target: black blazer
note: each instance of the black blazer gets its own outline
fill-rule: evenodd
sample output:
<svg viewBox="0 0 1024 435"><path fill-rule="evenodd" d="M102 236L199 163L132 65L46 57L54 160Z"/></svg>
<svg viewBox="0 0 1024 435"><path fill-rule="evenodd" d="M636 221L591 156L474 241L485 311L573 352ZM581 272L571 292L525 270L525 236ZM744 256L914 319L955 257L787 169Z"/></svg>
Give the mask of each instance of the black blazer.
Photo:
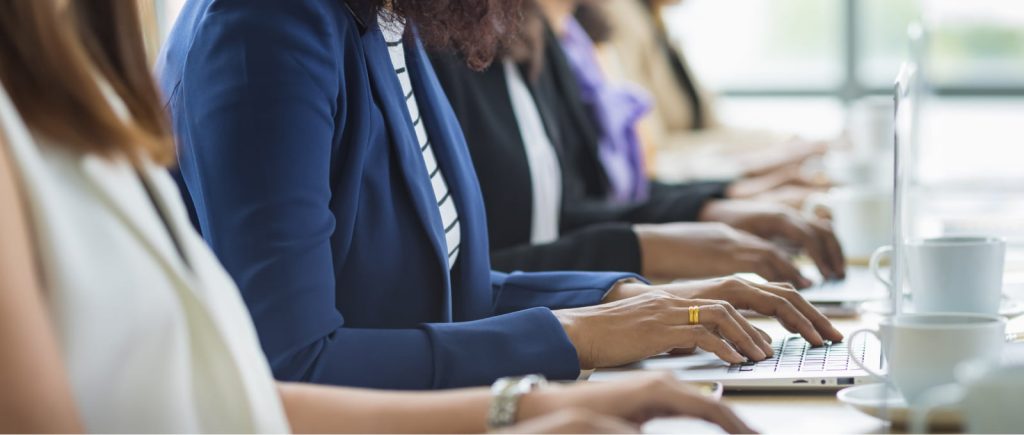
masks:
<svg viewBox="0 0 1024 435"><path fill-rule="evenodd" d="M513 109L503 68L498 64L482 72L473 72L460 59L447 54L435 53L431 55L439 79L461 123L482 188L491 240L492 266L499 270L613 270L641 272L641 256L637 239L631 228L633 223L659 223L695 220L705 202L723 195L725 183L701 183L674 185L654 184L649 201L624 205L607 202L608 180L598 159L597 145L602 131L579 96L579 86L554 35L549 30L545 43L545 61L538 78L530 83L539 110L560 160L563 176L563 201L560 219L562 235L556 242L531 246L532 198L530 171L524 145Z"/></svg>

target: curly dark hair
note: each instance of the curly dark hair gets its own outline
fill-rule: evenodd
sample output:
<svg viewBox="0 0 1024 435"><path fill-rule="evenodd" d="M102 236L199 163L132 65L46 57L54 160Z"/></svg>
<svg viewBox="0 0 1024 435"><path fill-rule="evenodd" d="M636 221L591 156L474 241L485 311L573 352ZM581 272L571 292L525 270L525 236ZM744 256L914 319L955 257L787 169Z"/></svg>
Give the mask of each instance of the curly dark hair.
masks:
<svg viewBox="0 0 1024 435"><path fill-rule="evenodd" d="M440 51L454 51L464 58L470 67L479 70L488 67L496 56L507 48L519 34L519 26L522 19L522 0L346 0L352 7L365 13L364 17L376 17L382 9L389 8L392 13L415 25L424 44L428 49Z"/></svg>

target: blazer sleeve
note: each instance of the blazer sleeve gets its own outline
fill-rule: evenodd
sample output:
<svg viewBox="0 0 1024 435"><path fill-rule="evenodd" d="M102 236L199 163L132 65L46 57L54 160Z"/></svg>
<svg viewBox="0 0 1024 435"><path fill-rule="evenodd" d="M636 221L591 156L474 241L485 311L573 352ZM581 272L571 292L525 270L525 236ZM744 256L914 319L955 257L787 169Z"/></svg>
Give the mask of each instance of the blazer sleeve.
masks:
<svg viewBox="0 0 1024 435"><path fill-rule="evenodd" d="M701 210L708 201L724 198L728 182L696 182L692 183L670 185L653 182L650 197L645 201L634 204L616 204L602 199L590 198L567 198L563 206L561 230L570 231L598 223L613 222L646 223L697 222Z"/></svg>
<svg viewBox="0 0 1024 435"><path fill-rule="evenodd" d="M619 281L632 279L647 283L643 278L635 274L619 272L518 272L506 273L491 271L496 313L509 313L539 307L545 307L551 309L568 309L599 304L610 289Z"/></svg>
<svg viewBox="0 0 1024 435"><path fill-rule="evenodd" d="M424 389L484 385L501 376L540 373L555 379L575 379L579 370L575 349L550 309L595 304L617 279L615 274L495 275L494 306L500 315L470 322L425 325L404 329L361 329L348 327L336 306L331 237L337 224L328 204L332 197L330 164L337 114L352 108L338 107L343 92L337 56L346 34L326 21L339 12L327 9L333 3L309 0L223 0L213 4L191 47L178 96L180 107L173 107L176 129L187 136L180 154L182 170L205 237L241 290L277 379L387 389Z"/></svg>
<svg viewBox="0 0 1024 435"><path fill-rule="evenodd" d="M620 271L641 274L642 260L638 239L629 223L608 223L593 225L560 236L556 241L536 245L524 244L493 250L491 256L493 269L504 271L522 270L527 271L547 271L568 270L591 271Z"/></svg>

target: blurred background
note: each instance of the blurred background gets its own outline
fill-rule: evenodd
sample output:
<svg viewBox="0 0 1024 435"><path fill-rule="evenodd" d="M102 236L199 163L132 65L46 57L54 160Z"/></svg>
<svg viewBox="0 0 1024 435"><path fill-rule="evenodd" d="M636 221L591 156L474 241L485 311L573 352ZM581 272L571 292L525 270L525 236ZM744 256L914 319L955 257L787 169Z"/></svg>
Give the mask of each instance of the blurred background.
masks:
<svg viewBox="0 0 1024 435"><path fill-rule="evenodd" d="M916 236L962 233L997 234L1008 238L1013 245L1008 263L1015 270L1024 269L1024 21L1024 0L685 0L665 13L665 23L671 38L685 54L696 77L717 96L717 116L729 126L794 132L809 138L857 137L860 122L855 114L865 106L880 106L891 100L894 79L909 51L907 28L912 21L922 21L928 33L922 70L928 91L921 104L920 140L913 164L913 185L918 199L912 212ZM151 34L154 46L169 29L185 0L151 0L155 18ZM866 159L877 165L890 164L892 158L884 144L876 144ZM840 166L853 155L839 153L831 166ZM833 174L842 182L843 174Z"/></svg>
<svg viewBox="0 0 1024 435"><path fill-rule="evenodd" d="M909 57L908 24L919 19L928 33L922 70L928 91L921 104L920 140L913 169L917 201L912 211L916 236L962 233L1000 234L1013 242L1010 261L1018 271L1024 261L1024 25L1024 2L1007 0L685 0L667 13L666 24L676 42L683 48L695 73L720 96L719 114L727 124L793 131L812 137L830 137L856 127L850 110L870 96L890 96L900 64ZM878 153L879 164L892 157Z"/></svg>

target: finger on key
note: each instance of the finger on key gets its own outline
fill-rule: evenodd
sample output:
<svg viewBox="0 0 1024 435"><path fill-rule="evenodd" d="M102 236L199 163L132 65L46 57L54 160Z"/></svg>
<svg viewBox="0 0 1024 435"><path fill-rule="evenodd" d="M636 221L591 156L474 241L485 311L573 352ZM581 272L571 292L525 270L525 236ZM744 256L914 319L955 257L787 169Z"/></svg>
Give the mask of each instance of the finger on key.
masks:
<svg viewBox="0 0 1024 435"><path fill-rule="evenodd" d="M676 344L672 347L681 348L696 347L716 355L724 361L735 364L747 362L749 360L738 352L729 344L703 326L697 325L695 326L679 326L673 329L673 332L676 336Z"/></svg>
<svg viewBox="0 0 1024 435"><path fill-rule="evenodd" d="M769 285L751 284L757 287L757 292L750 292L750 308L762 314L774 316L788 331L801 334L811 345L818 346L824 344L824 340L813 324L785 298L763 289Z"/></svg>
<svg viewBox="0 0 1024 435"><path fill-rule="evenodd" d="M716 333L729 342L733 343L741 353L752 360L759 361L767 358L767 354L749 333L739 324L726 307L720 304L700 305L700 324L709 330Z"/></svg>
<svg viewBox="0 0 1024 435"><path fill-rule="evenodd" d="M754 341L757 346L765 353L766 357L771 357L774 352L771 345L771 338L755 327L732 305L724 302L718 303L727 310L732 317L746 332Z"/></svg>
<svg viewBox="0 0 1024 435"><path fill-rule="evenodd" d="M827 252L832 264L833 269L838 272L838 278L844 279L846 275L845 271L846 265L845 257L840 244L831 226L827 221L817 220L810 223L816 229L820 236L820 238L823 242L825 251Z"/></svg>
<svg viewBox="0 0 1024 435"><path fill-rule="evenodd" d="M803 316L809 320L822 337L829 340L838 342L843 340L843 334L835 328L831 321L793 288L783 283L770 283L762 286L762 290L784 298L799 311Z"/></svg>

